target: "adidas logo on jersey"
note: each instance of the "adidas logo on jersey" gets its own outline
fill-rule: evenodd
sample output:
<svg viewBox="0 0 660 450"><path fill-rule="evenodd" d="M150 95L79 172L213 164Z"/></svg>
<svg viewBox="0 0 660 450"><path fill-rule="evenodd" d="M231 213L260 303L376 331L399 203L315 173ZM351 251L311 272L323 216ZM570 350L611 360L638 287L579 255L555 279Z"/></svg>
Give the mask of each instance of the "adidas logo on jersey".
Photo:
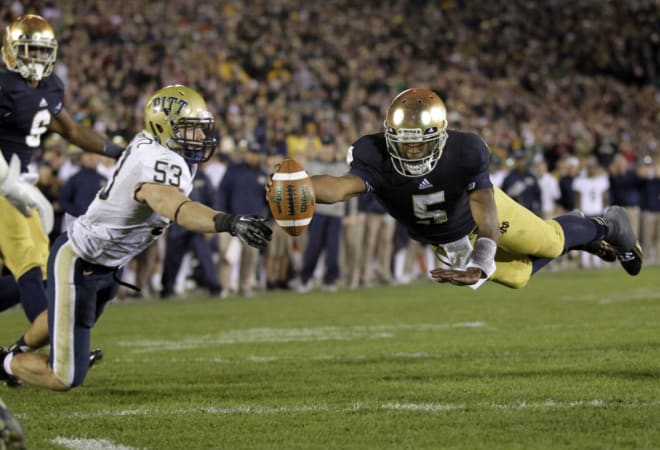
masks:
<svg viewBox="0 0 660 450"><path fill-rule="evenodd" d="M45 98L42 98L40 102L39 107L42 108L48 106L48 104Z"/></svg>
<svg viewBox="0 0 660 450"><path fill-rule="evenodd" d="M418 187L419 190L423 190L426 189L431 188L434 186L425 178L424 178Z"/></svg>

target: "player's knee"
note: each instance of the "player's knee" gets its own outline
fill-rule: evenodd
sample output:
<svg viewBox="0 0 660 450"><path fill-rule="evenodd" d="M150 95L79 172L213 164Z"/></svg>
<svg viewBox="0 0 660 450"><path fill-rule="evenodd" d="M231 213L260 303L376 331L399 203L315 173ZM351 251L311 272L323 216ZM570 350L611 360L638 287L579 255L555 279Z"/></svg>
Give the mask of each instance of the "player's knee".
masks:
<svg viewBox="0 0 660 450"><path fill-rule="evenodd" d="M64 376L54 371L50 380L49 379L48 388L55 391L65 392L70 390L82 384L88 370L80 371L78 369L72 378L68 375Z"/></svg>
<svg viewBox="0 0 660 450"><path fill-rule="evenodd" d="M55 374L51 378L48 383L48 388L51 390L61 392L66 392L70 390L76 386L73 381L66 381L62 379Z"/></svg>
<svg viewBox="0 0 660 450"><path fill-rule="evenodd" d="M529 281L529 277L518 276L501 282L501 283L510 288L516 289L520 289L525 287Z"/></svg>
<svg viewBox="0 0 660 450"><path fill-rule="evenodd" d="M520 289L526 286L532 274L532 266L531 261L527 260L518 260L512 261L507 264L498 264L498 268L492 278L492 281L514 289Z"/></svg>
<svg viewBox="0 0 660 450"><path fill-rule="evenodd" d="M555 220L550 219L545 221L548 227L546 238L542 242L541 248L538 256L549 258L555 258L559 256L564 252L565 240L564 232L560 224Z"/></svg>
<svg viewBox="0 0 660 450"><path fill-rule="evenodd" d="M75 386L68 385L64 383L63 383L59 380L55 380L49 385L49 389L59 392L66 392L72 389Z"/></svg>

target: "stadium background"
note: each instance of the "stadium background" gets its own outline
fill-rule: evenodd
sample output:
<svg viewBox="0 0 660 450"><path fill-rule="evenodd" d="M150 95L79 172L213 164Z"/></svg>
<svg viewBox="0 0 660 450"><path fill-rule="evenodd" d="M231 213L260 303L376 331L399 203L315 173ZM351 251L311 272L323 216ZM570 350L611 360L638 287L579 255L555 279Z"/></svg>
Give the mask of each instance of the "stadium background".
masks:
<svg viewBox="0 0 660 450"><path fill-rule="evenodd" d="M629 2L593 1L510 2L400 1L373 2L315 1L302 4L290 1L212 2L178 1L114 2L87 1L47 2L5 2L0 11L5 22L20 14L31 12L43 15L53 26L60 45L56 70L67 86L65 104L75 119L118 139L127 140L142 127L143 104L160 85L186 83L202 92L219 120L221 141L216 164L241 159L249 146L266 155L291 156L303 162L316 159L325 139L335 147L339 161L354 138L362 134L380 131L385 108L395 94L406 87L421 86L436 90L447 102L450 127L476 131L483 136L493 153L493 170L501 180L522 153L531 168L542 158L555 178L569 177L596 165L596 176L605 176L618 155L629 164L625 170L640 178L630 206L641 233L641 210L648 211L647 261L654 262L660 243L659 204L644 204L645 188L658 190L659 167L657 127L660 116L660 18L658 2L638 0ZM394 263L392 276L381 265L357 270L346 263L338 285L357 286L389 281L404 282L419 275L419 248L409 243L405 234L390 224L381 240L392 242L392 249L383 256L368 254L366 258L393 260L395 255L408 252L406 262ZM36 156L42 176L41 187L56 204L60 185L75 169L66 161L75 150L56 139L46 139L46 152ZM158 290L158 274L163 270L152 256L144 268L136 268L146 293ZM538 209L539 214L554 215L575 204L570 187L548 212ZM343 214L380 212L377 207L349 205ZM223 169L209 170L215 191ZM293 244L298 261L305 246L305 238ZM350 229L350 234L364 234L359 225ZM358 279L350 279L349 270L362 272ZM224 295L238 290L235 279ZM271 167L275 160L263 157L263 163ZM622 196L610 191L610 200ZM254 287L264 288L263 278Z"/></svg>

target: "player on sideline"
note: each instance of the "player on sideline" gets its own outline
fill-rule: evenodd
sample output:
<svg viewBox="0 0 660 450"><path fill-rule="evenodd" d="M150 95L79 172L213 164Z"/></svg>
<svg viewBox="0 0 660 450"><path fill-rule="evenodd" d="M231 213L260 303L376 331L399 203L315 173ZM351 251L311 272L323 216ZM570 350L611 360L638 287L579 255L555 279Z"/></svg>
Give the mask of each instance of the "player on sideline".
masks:
<svg viewBox="0 0 660 450"><path fill-rule="evenodd" d="M49 131L57 133L84 150L117 158L122 148L105 139L94 131L75 122L63 107L64 85L57 75L52 73L56 59L58 45L52 29L46 20L36 15L25 15L17 18L6 27L2 47L2 57L7 69L0 71L0 147L4 160L10 164L13 158L21 167L21 171L25 173L35 151L39 150L42 136ZM49 246L47 235L52 227L52 218L44 217L45 212L41 207L35 212L7 193L8 188L0 188L0 252L6 266L12 274L0 277L0 311L5 310L21 302L27 318L31 321L48 306L43 282L45 277Z"/></svg>
<svg viewBox="0 0 660 450"><path fill-rule="evenodd" d="M430 272L434 281L476 288L489 279L512 288L523 288L532 275L558 256L570 250L583 249L610 258L616 257L630 275L636 275L641 270L642 252L623 208L615 206L608 209L603 218L589 219L576 214L564 215L551 220L543 220L491 185L488 173L489 148L477 134L447 129L446 110L443 102L434 92L424 89L408 89L394 98L387 111L383 132L364 136L354 142L348 153L349 172L342 176L318 175L312 177L317 203L332 203L344 200L364 192L373 192L392 216L405 226L413 239L436 246L436 255L451 268L436 268Z"/></svg>
<svg viewBox="0 0 660 450"><path fill-rule="evenodd" d="M82 383L87 373L91 330L107 302L115 296L117 285L115 272L159 237L171 222L200 233L229 232L253 247L264 248L271 238L272 231L261 217L240 216L219 212L188 198L198 163L208 160L216 149L215 122L201 95L194 90L181 85L171 85L158 90L145 105L145 129L136 135L124 151L107 186L101 190L84 215L75 219L53 245L48 262L48 310L38 316L22 338L29 347L40 347L48 341L49 330L52 337L50 354L0 352L0 379L16 378L22 382L64 392Z"/></svg>

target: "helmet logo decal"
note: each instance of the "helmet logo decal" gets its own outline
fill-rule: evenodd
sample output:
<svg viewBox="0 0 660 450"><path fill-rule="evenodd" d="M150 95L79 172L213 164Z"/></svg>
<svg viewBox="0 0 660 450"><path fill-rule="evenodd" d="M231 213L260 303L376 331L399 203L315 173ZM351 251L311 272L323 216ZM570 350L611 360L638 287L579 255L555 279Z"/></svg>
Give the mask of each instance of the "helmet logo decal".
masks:
<svg viewBox="0 0 660 450"><path fill-rule="evenodd" d="M183 110L190 105L186 100L172 96L167 97L157 97L153 99L153 110L157 111L162 109L167 115L173 113L177 115L181 114L182 109Z"/></svg>

